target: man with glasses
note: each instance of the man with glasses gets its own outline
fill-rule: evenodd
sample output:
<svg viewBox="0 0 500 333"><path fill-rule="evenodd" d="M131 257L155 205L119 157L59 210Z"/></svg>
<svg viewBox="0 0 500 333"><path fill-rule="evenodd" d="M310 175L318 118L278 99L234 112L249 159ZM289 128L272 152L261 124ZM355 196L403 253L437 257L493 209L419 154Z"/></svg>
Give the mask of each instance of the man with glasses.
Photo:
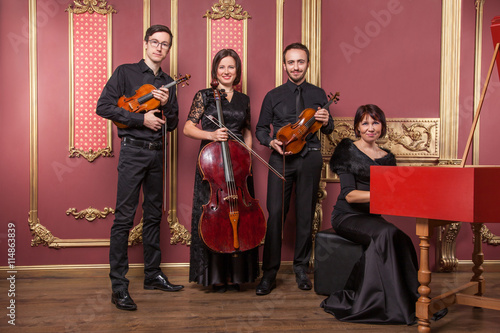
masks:
<svg viewBox="0 0 500 333"><path fill-rule="evenodd" d="M105 86L98 101L96 110L97 114L107 119L123 124L126 128L118 128L118 136L122 139L118 167L118 180L115 219L111 229L109 258L110 262L110 277L112 285L112 302L120 310L136 310L137 308L128 291L129 280L125 276L128 271L128 240L129 232L132 227L139 200L139 193L142 185L143 193L143 202L142 206L143 228L142 232L144 259L144 289L157 289L165 291L178 291L184 286L171 284L160 268L161 257L160 242L160 224L162 216L163 182L162 136L166 130L173 131L178 125L178 107L175 85L167 89L163 87L174 80L159 67L169 52L173 37L169 28L163 25L152 25L146 32L143 44L146 51L145 59L133 64L126 64L118 66ZM159 89L152 91L152 96L160 102L159 108L145 113L133 113L117 106L120 96L132 97L143 84L150 84Z"/></svg>

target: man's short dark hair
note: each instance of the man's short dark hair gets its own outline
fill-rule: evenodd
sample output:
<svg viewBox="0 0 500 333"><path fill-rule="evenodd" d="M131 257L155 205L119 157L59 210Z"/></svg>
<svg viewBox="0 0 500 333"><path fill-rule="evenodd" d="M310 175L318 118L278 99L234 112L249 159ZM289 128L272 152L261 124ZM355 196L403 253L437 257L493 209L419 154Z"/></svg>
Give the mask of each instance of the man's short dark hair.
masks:
<svg viewBox="0 0 500 333"><path fill-rule="evenodd" d="M145 34L144 41L148 43L150 36L158 32L165 32L169 34L171 39L170 43L170 47L172 45L173 41L173 36L171 31L167 26L163 25L151 25L147 30Z"/></svg>
<svg viewBox="0 0 500 333"><path fill-rule="evenodd" d="M304 44L296 42L296 43L289 44L284 50L283 53L283 63L285 63L286 62L285 57L286 54L289 50L294 49L299 49L305 51L307 56L307 61L309 64L310 57L310 53L308 49Z"/></svg>

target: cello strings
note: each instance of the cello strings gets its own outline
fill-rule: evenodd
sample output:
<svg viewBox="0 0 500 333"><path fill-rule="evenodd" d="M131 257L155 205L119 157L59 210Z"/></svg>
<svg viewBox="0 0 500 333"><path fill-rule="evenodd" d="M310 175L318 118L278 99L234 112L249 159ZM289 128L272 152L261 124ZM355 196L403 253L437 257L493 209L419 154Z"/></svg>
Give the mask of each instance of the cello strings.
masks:
<svg viewBox="0 0 500 333"><path fill-rule="evenodd" d="M280 178L280 179L285 180L285 178L276 170L270 165L260 156L247 145L246 145L244 141L239 138L230 130L223 124L222 124L214 117L210 115L206 115L204 114L205 117L211 121L217 126L220 128L224 128L227 129L230 136L244 147L255 156L257 157L257 159L267 166L272 172Z"/></svg>
<svg viewBox="0 0 500 333"><path fill-rule="evenodd" d="M231 214L235 212L235 197L236 193L235 189L234 176L233 168L231 158L227 158L227 156L225 156L224 160L227 161L227 168L228 178L226 178L227 198L229 209ZM229 145L225 145L225 149L222 150L224 156L224 150L228 155L229 153Z"/></svg>

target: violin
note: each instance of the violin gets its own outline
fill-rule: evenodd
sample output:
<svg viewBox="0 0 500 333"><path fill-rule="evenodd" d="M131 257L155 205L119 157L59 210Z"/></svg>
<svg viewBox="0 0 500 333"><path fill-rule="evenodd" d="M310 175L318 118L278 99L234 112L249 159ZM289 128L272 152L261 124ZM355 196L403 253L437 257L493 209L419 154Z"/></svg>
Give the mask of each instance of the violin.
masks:
<svg viewBox="0 0 500 333"><path fill-rule="evenodd" d="M306 138L308 134L317 132L321 128L322 124L321 122L315 120L314 116L317 110L311 108L307 108L300 113L298 121L294 124L288 124L279 129L275 138L283 143L283 152L290 152L293 154L299 153L303 148L306 142ZM339 99L340 93L337 91L333 97L330 93L329 100L322 108L325 109L331 105L331 103L337 103Z"/></svg>
<svg viewBox="0 0 500 333"><path fill-rule="evenodd" d="M251 154L240 144L233 139L221 142L212 142L203 147L199 154L198 165L204 180L209 182L211 191L210 198L207 204L203 205L202 213L199 224L199 233L203 241L212 251L220 253L231 253L247 251L260 245L266 234L266 221L262 210L257 200L250 195L247 185L247 180L251 175ZM216 80L212 85L217 110L218 120L223 127L224 124L220 94L217 88L218 84Z"/></svg>
<svg viewBox="0 0 500 333"><path fill-rule="evenodd" d="M150 84L143 84L140 88L136 90L134 95L130 97L123 96L118 99L117 106L122 108L130 112L138 113L145 112L156 109L160 106L160 101L153 97L152 91L159 89L154 86ZM190 84L187 81L190 79L191 75L187 74L174 81L162 86L162 88L169 88L175 85L183 83L182 86ZM127 128L128 126L115 121L113 121L118 128Z"/></svg>

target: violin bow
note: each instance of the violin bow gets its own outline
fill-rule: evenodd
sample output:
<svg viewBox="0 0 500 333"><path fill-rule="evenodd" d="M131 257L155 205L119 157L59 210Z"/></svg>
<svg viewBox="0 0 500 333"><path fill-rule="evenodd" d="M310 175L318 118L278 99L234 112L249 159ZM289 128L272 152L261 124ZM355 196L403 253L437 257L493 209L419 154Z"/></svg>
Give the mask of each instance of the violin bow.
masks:
<svg viewBox="0 0 500 333"><path fill-rule="evenodd" d="M251 153L270 170L277 176L285 182L285 178L276 170L270 165L259 155L247 145L244 141L239 138L230 130L223 124L222 124L214 117L210 115L205 115L204 113L204 116L217 126L220 128L224 128L227 129L228 133L231 137L233 139L239 143Z"/></svg>

